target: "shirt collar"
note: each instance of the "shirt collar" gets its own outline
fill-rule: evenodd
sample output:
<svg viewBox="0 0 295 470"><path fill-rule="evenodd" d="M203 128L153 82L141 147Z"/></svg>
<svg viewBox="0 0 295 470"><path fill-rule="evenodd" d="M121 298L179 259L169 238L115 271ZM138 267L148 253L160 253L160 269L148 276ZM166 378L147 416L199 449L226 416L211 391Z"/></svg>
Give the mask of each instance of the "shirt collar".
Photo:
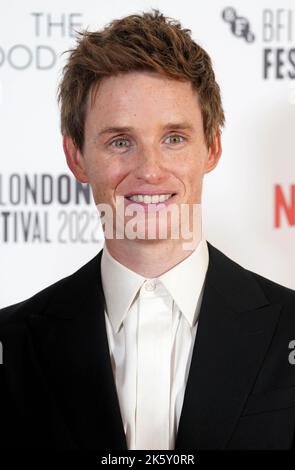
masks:
<svg viewBox="0 0 295 470"><path fill-rule="evenodd" d="M197 247L190 255L178 264L157 278L167 290L190 325L193 326L197 319L198 307L207 270L209 261L208 249L206 240L202 238ZM106 304L106 311L115 332L118 332L121 324L128 312L139 290L147 278L144 277L124 266L111 256L105 244L102 251L101 267L101 273L102 283Z"/></svg>
<svg viewBox="0 0 295 470"><path fill-rule="evenodd" d="M199 310L199 304L201 300L201 296L209 261L209 254L206 240L202 238L197 247L188 257L168 271L161 275L159 278L171 296L186 319L189 323L191 327L196 323Z"/></svg>

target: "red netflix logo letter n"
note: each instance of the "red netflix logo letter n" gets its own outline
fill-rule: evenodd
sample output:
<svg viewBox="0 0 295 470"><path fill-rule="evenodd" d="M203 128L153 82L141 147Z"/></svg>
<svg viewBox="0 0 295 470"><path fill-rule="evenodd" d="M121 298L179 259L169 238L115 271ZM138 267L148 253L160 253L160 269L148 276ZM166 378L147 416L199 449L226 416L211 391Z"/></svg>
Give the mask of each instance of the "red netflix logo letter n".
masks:
<svg viewBox="0 0 295 470"><path fill-rule="evenodd" d="M275 222L274 224L276 228L281 227L281 220L282 214L285 214L289 226L295 225L295 185L290 185L290 190L289 201L287 201L285 197L282 189L280 185L275 185Z"/></svg>

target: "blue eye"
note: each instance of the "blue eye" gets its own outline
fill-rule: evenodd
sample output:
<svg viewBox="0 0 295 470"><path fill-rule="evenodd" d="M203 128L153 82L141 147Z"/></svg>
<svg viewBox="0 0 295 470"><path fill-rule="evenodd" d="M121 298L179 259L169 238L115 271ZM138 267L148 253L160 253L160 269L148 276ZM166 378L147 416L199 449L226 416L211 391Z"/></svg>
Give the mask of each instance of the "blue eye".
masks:
<svg viewBox="0 0 295 470"><path fill-rule="evenodd" d="M184 141L184 138L182 136L174 134L175 135L172 135L168 136L166 140L169 139L170 139L170 142L167 143L174 144L178 144Z"/></svg>
<svg viewBox="0 0 295 470"><path fill-rule="evenodd" d="M118 148L125 148L130 146L130 141L126 138L120 138L113 140L111 143L112 146Z"/></svg>

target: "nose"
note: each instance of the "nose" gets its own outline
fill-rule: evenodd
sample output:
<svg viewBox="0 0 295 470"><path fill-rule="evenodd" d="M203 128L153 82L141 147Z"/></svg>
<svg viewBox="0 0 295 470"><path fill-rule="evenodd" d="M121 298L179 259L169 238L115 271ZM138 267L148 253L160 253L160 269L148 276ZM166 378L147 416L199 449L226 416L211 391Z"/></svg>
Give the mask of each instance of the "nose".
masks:
<svg viewBox="0 0 295 470"><path fill-rule="evenodd" d="M166 171L163 165L162 157L161 152L156 149L150 147L147 149L145 148L140 150L136 158L136 167L134 173L135 177L149 183L157 184L161 182L166 176Z"/></svg>

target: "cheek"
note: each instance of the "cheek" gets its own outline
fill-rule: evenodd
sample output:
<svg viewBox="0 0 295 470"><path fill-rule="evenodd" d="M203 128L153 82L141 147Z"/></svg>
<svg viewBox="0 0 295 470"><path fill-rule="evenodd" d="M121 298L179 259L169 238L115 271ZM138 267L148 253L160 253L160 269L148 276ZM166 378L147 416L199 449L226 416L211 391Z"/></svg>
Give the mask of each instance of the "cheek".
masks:
<svg viewBox="0 0 295 470"><path fill-rule="evenodd" d="M175 169L174 173L183 181L191 182L195 182L199 181L202 177L204 172L204 164L202 159L197 157L188 159L184 159Z"/></svg>
<svg viewBox="0 0 295 470"><path fill-rule="evenodd" d="M105 161L103 164L99 164L98 165L96 161L89 169L89 177L90 183L94 193L99 197L103 198L108 195L114 192L122 180L124 179L126 172L122 166L115 162L112 162L112 164L107 164Z"/></svg>
<svg viewBox="0 0 295 470"><path fill-rule="evenodd" d="M197 154L191 155L186 159L183 159L182 163L175 169L174 175L182 182L187 197L193 197L195 201L195 199L199 200L202 188L202 184L204 172L204 155L201 153Z"/></svg>

